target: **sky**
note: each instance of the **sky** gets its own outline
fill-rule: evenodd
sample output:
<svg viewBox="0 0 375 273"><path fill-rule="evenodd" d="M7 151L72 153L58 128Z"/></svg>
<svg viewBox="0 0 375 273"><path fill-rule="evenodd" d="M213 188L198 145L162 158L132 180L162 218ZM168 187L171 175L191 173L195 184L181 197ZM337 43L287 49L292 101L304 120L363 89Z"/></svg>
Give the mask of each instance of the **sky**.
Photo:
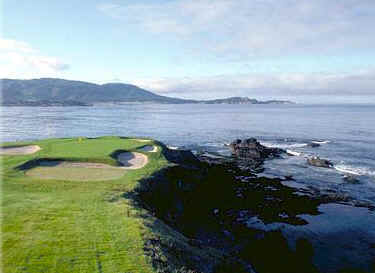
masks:
<svg viewBox="0 0 375 273"><path fill-rule="evenodd" d="M4 0L0 3L2 16L0 43L0 78L24 79L52 77L101 83L116 82L131 83L159 94L184 98L205 99L235 96L245 96L262 99L290 99L300 102L375 102L375 0L193 0L101 0L59 1L37 0Z"/></svg>

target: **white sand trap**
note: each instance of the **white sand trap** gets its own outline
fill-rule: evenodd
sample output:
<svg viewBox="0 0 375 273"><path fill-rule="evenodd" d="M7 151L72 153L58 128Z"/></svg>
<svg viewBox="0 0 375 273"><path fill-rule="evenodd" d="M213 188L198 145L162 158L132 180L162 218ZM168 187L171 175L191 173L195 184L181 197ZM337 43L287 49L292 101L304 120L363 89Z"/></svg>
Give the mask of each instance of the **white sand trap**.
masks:
<svg viewBox="0 0 375 273"><path fill-rule="evenodd" d="M53 161L46 161L48 160L39 162L39 166L46 167L60 167L79 168L85 168L104 169L102 168L111 169L118 169L122 167L120 167L112 166L107 164L101 163L81 162L57 161L59 160Z"/></svg>
<svg viewBox="0 0 375 273"><path fill-rule="evenodd" d="M118 155L117 159L123 166L120 168L129 169L136 169L143 168L148 162L148 157L145 155L140 153L132 152L123 152Z"/></svg>
<svg viewBox="0 0 375 273"><path fill-rule="evenodd" d="M48 160L40 161L38 165L41 167L50 167L63 168L61 167L70 168L76 168L99 169L114 169L118 170L133 169L138 169L144 167L148 162L148 157L143 154L134 152L123 152L118 155L117 159L123 166L113 166L106 164L102 163L82 162L74 162L59 160Z"/></svg>
<svg viewBox="0 0 375 273"><path fill-rule="evenodd" d="M135 139L130 139L128 140L133 140L141 142L149 142L153 140L147 139L141 139L133 138Z"/></svg>
<svg viewBox="0 0 375 273"><path fill-rule="evenodd" d="M157 152L158 150L157 146L150 145L146 145L148 146L145 146L139 149L140 151L147 152Z"/></svg>
<svg viewBox="0 0 375 273"><path fill-rule="evenodd" d="M25 155L32 154L42 149L37 145L27 145L29 146L7 147L1 147L0 150L0 155Z"/></svg>
<svg viewBox="0 0 375 273"><path fill-rule="evenodd" d="M46 179L66 180L75 181L99 181L117 179L126 174L126 170L132 170L142 168L148 163L148 157L140 153L129 152L119 153L117 160L124 166L113 166L102 163L80 162L72 162L60 160L48 160L40 161L37 166L26 171L26 175L39 178Z"/></svg>
<svg viewBox="0 0 375 273"><path fill-rule="evenodd" d="M68 180L69 181L97 181L110 180L117 179L123 176L127 172L123 168L111 166L106 164L98 163L75 162L59 161L41 161L37 166L27 171L26 170L26 175L42 179Z"/></svg>

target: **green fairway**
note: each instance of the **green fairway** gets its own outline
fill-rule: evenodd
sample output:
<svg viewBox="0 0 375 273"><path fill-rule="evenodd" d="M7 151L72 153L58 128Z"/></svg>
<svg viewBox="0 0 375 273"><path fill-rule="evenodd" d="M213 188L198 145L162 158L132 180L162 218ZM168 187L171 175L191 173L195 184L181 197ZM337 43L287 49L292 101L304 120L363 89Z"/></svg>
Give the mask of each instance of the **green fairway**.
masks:
<svg viewBox="0 0 375 273"><path fill-rule="evenodd" d="M98 173L85 174L85 169L77 167L79 174L66 175L66 180L54 180L53 176L42 179L26 175L27 169L17 168L33 159L47 159L102 163L118 167L118 163L113 156L114 151L135 151L146 144L144 142L117 137L103 137L95 139L52 139L21 144L39 145L42 149L34 154L24 155L2 156L2 250L3 272L99 272L118 273L137 272L141 273L154 272L150 262L144 254L144 240L153 232L145 226L145 220L138 216L143 211L136 211L128 199L122 197L137 185L137 181L166 166L168 163L161 153L162 147L152 141L148 142L159 147L156 153L147 153L149 163L141 169L123 171L119 174L116 169L98 169L93 172L105 172L109 179L97 180ZM36 167L28 172L46 172L46 167ZM84 177L86 181L73 181L76 175ZM61 167L60 172L70 171ZM5 145L15 145L13 142Z"/></svg>

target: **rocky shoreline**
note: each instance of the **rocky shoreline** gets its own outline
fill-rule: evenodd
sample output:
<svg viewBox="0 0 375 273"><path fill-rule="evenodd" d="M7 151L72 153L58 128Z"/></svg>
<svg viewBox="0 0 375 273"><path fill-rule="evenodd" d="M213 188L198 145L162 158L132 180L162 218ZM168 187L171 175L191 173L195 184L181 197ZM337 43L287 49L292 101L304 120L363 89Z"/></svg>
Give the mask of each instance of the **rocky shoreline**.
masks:
<svg viewBox="0 0 375 273"><path fill-rule="evenodd" d="M316 246L311 243L313 240L307 236L296 240L296 249L290 248L289 239L281 230L264 231L248 223L252 218L264 225L282 224L292 228L309 224L303 215L317 216L321 214L319 207L324 204L341 204L353 207L363 207L374 211L374 207L337 191L324 192L313 187L303 188L294 188L284 185L285 181L293 180L293 177L273 178L262 177L261 172L263 161L278 157L287 151L276 148L269 148L262 145L256 139L236 140L229 145L233 157L211 157L203 154L195 155L187 150L171 150L164 146L164 156L175 164L142 181L131 197L138 206L148 209L155 216L188 238L192 247L216 249L222 251L227 258L217 264L207 262L203 268L199 256L195 262L189 263L188 270L180 272L230 272L223 269L230 268L236 272L322 272L312 260ZM167 247L155 246L162 243L157 241L147 242L161 251L172 251ZM155 261L155 265L160 272L169 272L165 264ZM154 260L156 254L149 250L150 257ZM360 272L367 272L363 265ZM373 242L365 242L370 245L375 243L375 238ZM270 256L274 262L269 263ZM371 250L374 256L375 250Z"/></svg>

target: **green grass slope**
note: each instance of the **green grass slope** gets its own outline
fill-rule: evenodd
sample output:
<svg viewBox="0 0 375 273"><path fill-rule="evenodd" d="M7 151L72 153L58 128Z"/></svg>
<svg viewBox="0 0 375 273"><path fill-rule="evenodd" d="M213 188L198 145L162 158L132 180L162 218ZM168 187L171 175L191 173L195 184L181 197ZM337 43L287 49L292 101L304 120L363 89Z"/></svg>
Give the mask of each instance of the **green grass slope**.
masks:
<svg viewBox="0 0 375 273"><path fill-rule="evenodd" d="M133 189L139 179L147 176L169 164L160 152L148 153L149 162L143 169L127 171L124 176L116 180L98 181L76 181L44 180L26 176L25 172L16 168L32 159L49 158L107 163L113 165L118 164L110 155L117 150L134 151L146 144L138 141L117 137L104 137L95 139L85 139L81 142L76 139L54 139L32 142L43 149L34 154L25 156L2 156L2 239L2 252L3 272L107 272L143 272L154 272L150 262L146 257L143 250L145 238L152 235L145 225L145 220L138 216L141 211L136 212L128 199L121 197L124 193Z"/></svg>

